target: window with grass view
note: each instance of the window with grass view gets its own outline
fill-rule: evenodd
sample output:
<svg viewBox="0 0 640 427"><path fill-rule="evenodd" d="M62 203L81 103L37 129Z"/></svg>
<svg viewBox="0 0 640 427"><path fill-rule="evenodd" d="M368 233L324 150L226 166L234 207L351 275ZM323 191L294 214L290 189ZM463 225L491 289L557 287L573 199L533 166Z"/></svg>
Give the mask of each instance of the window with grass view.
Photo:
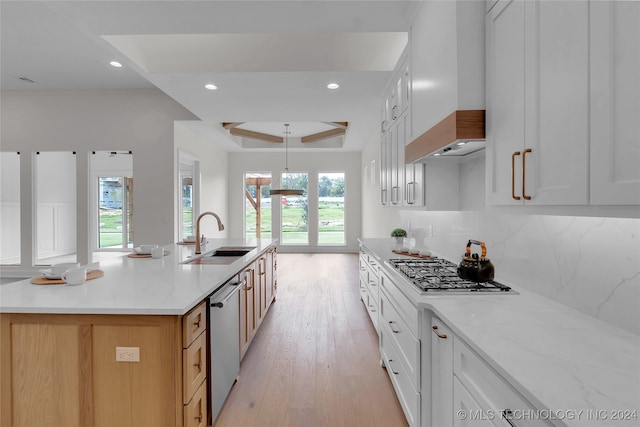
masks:
<svg viewBox="0 0 640 427"><path fill-rule="evenodd" d="M345 177L344 173L318 173L318 245L345 245Z"/></svg>
<svg viewBox="0 0 640 427"><path fill-rule="evenodd" d="M132 198L131 196L133 179L129 177L117 176L98 176L98 201L99 231L98 248L102 249L109 248L124 248L131 247L133 243L132 210Z"/></svg>
<svg viewBox="0 0 640 427"><path fill-rule="evenodd" d="M271 238L272 234L272 211L271 207L272 199L270 195L271 185L271 173L247 172L244 177L245 205L245 238Z"/></svg>
<svg viewBox="0 0 640 427"><path fill-rule="evenodd" d="M308 173L290 173L282 175L282 187L297 189L302 189L305 195L299 196L283 196L279 198L273 198L274 202L279 199L282 205L281 214L281 243L293 245L309 245L308 226Z"/></svg>

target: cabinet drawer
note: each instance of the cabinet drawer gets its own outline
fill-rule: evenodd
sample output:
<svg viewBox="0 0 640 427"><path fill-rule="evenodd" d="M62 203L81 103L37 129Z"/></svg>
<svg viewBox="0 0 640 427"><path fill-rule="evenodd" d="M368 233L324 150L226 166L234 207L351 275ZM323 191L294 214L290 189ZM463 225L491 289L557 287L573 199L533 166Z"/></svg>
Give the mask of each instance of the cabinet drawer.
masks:
<svg viewBox="0 0 640 427"><path fill-rule="evenodd" d="M452 414L463 414L467 416L460 416L460 415L453 417L453 427L494 427L494 425L489 418L495 418L492 413L490 417L488 412L483 410L457 378L454 378L453 385L453 401L454 413L452 410Z"/></svg>
<svg viewBox="0 0 640 427"><path fill-rule="evenodd" d="M385 332L389 340L393 340L398 349L398 356L404 364L412 384L416 390L420 390L420 341L414 336L394 305L390 301L384 290L380 295L380 326Z"/></svg>
<svg viewBox="0 0 640 427"><path fill-rule="evenodd" d="M207 427L207 403L206 382L201 384L190 403L183 407L183 417L184 415L183 423L184 427Z"/></svg>
<svg viewBox="0 0 640 427"><path fill-rule="evenodd" d="M398 350L394 342L389 338L390 332L384 327L380 329L381 351L385 366L405 415L410 426L420 426L420 394L415 389L410 379L410 375L406 370L403 363L401 363L398 357Z"/></svg>
<svg viewBox="0 0 640 427"><path fill-rule="evenodd" d="M380 289L386 291L387 296L403 319L407 324L414 336L417 336L418 310L404 294L400 290L387 274L380 269L379 282Z"/></svg>
<svg viewBox="0 0 640 427"><path fill-rule="evenodd" d="M206 329L206 302L204 301L194 308L183 317L183 348L189 347L187 346Z"/></svg>
<svg viewBox="0 0 640 427"><path fill-rule="evenodd" d="M195 392L204 381L206 377L206 334L202 332L189 347L183 350L183 402L188 403L193 397Z"/></svg>
<svg viewBox="0 0 640 427"><path fill-rule="evenodd" d="M465 343L457 337L454 337L454 375L484 411L495 413L495 422L502 426L504 422L503 418L508 411L514 411L514 422L518 427L535 426L553 426L545 420L533 419L526 417L517 417L524 411L537 409L532 405L512 386L505 380L492 368L473 350Z"/></svg>

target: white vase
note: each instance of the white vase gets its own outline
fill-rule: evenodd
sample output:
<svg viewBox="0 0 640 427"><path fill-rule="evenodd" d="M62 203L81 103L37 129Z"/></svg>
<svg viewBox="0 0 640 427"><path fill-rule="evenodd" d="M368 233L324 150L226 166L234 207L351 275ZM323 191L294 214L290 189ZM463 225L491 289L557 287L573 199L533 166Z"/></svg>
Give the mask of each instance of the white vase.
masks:
<svg viewBox="0 0 640 427"><path fill-rule="evenodd" d="M398 250L403 247L404 243L404 237L392 237L392 245L394 250Z"/></svg>

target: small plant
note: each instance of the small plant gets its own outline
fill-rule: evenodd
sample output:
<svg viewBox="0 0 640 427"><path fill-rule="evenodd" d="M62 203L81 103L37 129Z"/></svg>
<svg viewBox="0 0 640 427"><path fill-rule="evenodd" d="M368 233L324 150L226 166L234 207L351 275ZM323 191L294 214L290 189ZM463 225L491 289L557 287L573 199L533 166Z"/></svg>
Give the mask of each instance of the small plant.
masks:
<svg viewBox="0 0 640 427"><path fill-rule="evenodd" d="M403 229L399 228L395 228L391 233L391 237L405 237L407 236L407 232Z"/></svg>

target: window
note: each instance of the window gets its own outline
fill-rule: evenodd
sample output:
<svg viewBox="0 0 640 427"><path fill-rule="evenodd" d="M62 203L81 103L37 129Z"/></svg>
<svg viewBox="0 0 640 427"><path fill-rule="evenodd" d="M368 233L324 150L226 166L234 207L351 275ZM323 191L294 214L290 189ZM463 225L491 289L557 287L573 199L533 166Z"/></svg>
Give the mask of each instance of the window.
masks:
<svg viewBox="0 0 640 427"><path fill-rule="evenodd" d="M292 173L290 172L281 176L284 188L284 182L286 179L287 188L304 189L304 195L300 196L283 196L280 198L282 203L281 218L281 240L282 244L305 245L309 245L308 224L308 173ZM278 197L272 200L278 200Z"/></svg>
<svg viewBox="0 0 640 427"><path fill-rule="evenodd" d="M271 189L271 173L249 172L244 175L245 209L245 238L271 238L272 234L272 211L271 207L272 199L269 193Z"/></svg>
<svg viewBox="0 0 640 427"><path fill-rule="evenodd" d="M36 226L36 265L48 265L60 262L75 262L77 258L76 249L77 240L76 201L76 155L71 152L40 152L36 154L35 169L36 177L35 202Z"/></svg>
<svg viewBox="0 0 640 427"><path fill-rule="evenodd" d="M345 240L345 173L318 173L318 245L345 245Z"/></svg>
<svg viewBox="0 0 640 427"><path fill-rule="evenodd" d="M117 176L100 176L98 179L98 209L99 215L98 222L99 226L98 241L98 249L113 248L127 248L133 246L132 208L131 204L132 198L132 193L133 179L129 177Z"/></svg>
<svg viewBox="0 0 640 427"><path fill-rule="evenodd" d="M133 219L133 206L134 202L133 195L133 156L131 152L123 151L113 152L94 152L90 158L90 168L92 176L92 217L91 226L94 231L95 240L93 240L92 247L99 251L116 251L133 247L134 236Z"/></svg>
<svg viewBox="0 0 640 427"><path fill-rule="evenodd" d="M2 152L0 155L0 234L2 237L0 240L0 263L6 265L21 263L20 206L20 155L15 152Z"/></svg>

